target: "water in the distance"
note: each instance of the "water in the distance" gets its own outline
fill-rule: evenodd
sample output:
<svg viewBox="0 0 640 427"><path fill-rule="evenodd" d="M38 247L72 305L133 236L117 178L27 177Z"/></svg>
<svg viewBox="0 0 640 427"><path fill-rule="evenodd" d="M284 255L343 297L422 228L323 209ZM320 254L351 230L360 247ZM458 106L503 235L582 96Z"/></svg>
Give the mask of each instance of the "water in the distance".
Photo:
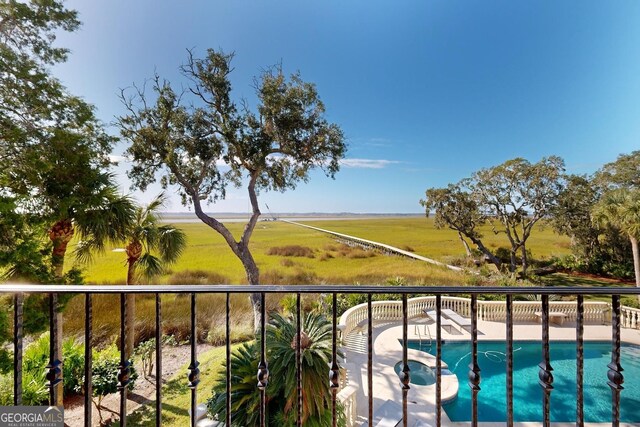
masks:
<svg viewBox="0 0 640 427"><path fill-rule="evenodd" d="M542 390L538 383L539 364L542 359L541 342L514 342L514 388L514 421L542 421ZM482 342L478 344L478 359L481 370L481 390L478 395L478 411L479 421L506 422L506 362L504 342ZM611 359L611 342L584 342L584 410L585 422L596 422L609 423L611 419L611 391L607 383L607 365ZM554 370L554 388L551 394L551 422L576 422L576 346L574 342L551 342L550 347L551 364ZM471 417L471 394L467 382L468 365L470 361L471 344L467 342L445 342L442 347L442 359L457 376L460 385L457 399L443 406L451 421L469 421ZM621 394L621 422L640 422L640 346L622 344L621 364L624 369L625 384ZM430 349L428 343L423 343L423 350L435 355L435 345ZM420 349L420 342L409 342L409 348Z"/></svg>

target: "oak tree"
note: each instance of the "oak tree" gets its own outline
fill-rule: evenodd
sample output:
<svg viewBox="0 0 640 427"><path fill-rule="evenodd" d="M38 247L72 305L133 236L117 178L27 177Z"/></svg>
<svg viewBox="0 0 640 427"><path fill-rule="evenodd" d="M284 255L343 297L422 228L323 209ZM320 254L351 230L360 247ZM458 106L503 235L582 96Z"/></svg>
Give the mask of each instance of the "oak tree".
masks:
<svg viewBox="0 0 640 427"><path fill-rule="evenodd" d="M121 99L129 112L118 119L122 136L131 143L127 151L134 164L129 174L136 187L144 190L159 177L164 188L176 184L184 204L191 205L200 220L223 237L230 248L243 264L249 284L260 285L259 270L249 247L251 237L261 212L257 194L262 190L284 191L295 188L300 181L306 182L312 169L321 168L327 176L334 177L346 149L344 137L338 125L329 122L325 117L325 109L314 84L303 81L298 72L287 77L279 66L267 68L253 81L258 103L253 111L245 100L236 104L232 97L231 72L233 55L209 49L204 58L195 58L190 50L187 62L180 70L188 80L188 90L176 92L169 83L157 76L151 81L155 99L150 99L143 87L122 91ZM252 212L238 240L220 220L204 212L203 203L212 202L225 197L225 190L229 184L239 186L245 183ZM251 294L255 325L259 324L260 294Z"/></svg>

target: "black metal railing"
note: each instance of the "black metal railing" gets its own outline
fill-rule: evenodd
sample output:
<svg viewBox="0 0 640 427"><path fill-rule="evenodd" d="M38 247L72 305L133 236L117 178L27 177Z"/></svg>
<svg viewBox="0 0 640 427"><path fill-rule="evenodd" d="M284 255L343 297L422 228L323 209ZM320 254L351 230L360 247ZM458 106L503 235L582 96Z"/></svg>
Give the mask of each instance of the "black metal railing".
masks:
<svg viewBox="0 0 640 427"><path fill-rule="evenodd" d="M373 319L372 296L378 294L400 294L402 299L402 368L399 375L399 388L402 392L402 425L406 427L411 415L407 410L410 379L407 346L408 310L407 295L435 295L436 329L436 343L435 426L440 427L442 423L442 323L443 295L471 295L470 307L472 356L468 374L472 403L472 426L478 426L478 396L482 383L478 361L478 295L506 295L506 376L507 426L513 426L513 324L513 297L517 295L540 295L542 337L539 370L539 383L543 391L541 406L544 426L550 426L550 397L553 390L553 370L549 353L550 295L576 295L576 390L577 394L576 425L583 425L584 419L583 397L584 359L584 295L606 296L611 298L612 357L608 367L607 383L611 389L611 426L620 426L620 394L624 380L620 360L621 332L621 295L640 295L640 288L608 288L432 287L358 286L233 286L211 285L183 286L80 286L0 284L0 293L14 295L14 405L22 405L23 306L25 294L49 294L50 357L46 376L51 405L61 402L62 367L55 343L58 338L55 312L59 294L85 294L85 387L84 426L90 426L92 417L91 392L92 348L92 296L99 294L118 294L120 298L120 339L121 357L117 375L120 395L119 424L124 427L127 423L127 389L130 373L129 356L126 352L126 316L127 294L150 294L155 296L155 309L156 425L161 426L162 402L162 294L188 294L190 298L190 344L191 354L187 380L191 393L190 424L196 425L197 390L200 379L196 349L196 301L199 294L226 294L226 426L232 425L230 294L259 293L261 302L260 321L261 346L256 378L256 393L260 394L260 427L266 426L266 391L269 381L267 353L266 326L268 321L265 300L266 294L292 294L296 296L297 329L296 346L297 422L302 425L301 315L301 294L327 294L332 296L332 354L327 377L331 392L332 426L337 426L337 394L340 387L340 362L338 357L337 294L367 294L366 305L368 405L366 418L370 427L374 423L373 399L375 391L373 385Z"/></svg>

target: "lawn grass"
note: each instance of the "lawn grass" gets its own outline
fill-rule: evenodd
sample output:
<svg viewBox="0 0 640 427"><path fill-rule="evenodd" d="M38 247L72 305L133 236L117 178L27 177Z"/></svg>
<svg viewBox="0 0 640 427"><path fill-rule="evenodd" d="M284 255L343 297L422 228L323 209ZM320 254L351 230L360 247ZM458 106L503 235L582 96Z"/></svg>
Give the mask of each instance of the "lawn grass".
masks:
<svg viewBox="0 0 640 427"><path fill-rule="evenodd" d="M189 415L191 392L187 385L187 363L178 372L163 385L162 392L162 425L168 427L180 427L189 425ZM211 349L198 355L200 374L200 382L197 389L198 393L198 403L204 403L211 395L211 391L218 377L218 373L223 369L223 364L226 355L224 346ZM155 426L155 394L150 402L140 407L127 417L127 424L142 427L150 427ZM238 345L233 345L232 351L236 349ZM120 426L117 421L113 426Z"/></svg>

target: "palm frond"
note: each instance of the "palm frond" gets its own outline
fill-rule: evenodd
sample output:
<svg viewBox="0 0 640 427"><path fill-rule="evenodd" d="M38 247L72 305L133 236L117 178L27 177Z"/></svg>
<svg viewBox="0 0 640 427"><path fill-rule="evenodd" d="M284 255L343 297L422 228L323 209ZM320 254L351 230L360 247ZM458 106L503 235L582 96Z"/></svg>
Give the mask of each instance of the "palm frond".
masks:
<svg viewBox="0 0 640 427"><path fill-rule="evenodd" d="M186 246L186 234L181 230L169 225L157 227L158 233L158 242L157 244L158 250L163 261L167 263L173 263L180 257Z"/></svg>
<svg viewBox="0 0 640 427"><path fill-rule="evenodd" d="M147 278L152 278L162 274L164 271L161 260L149 253L144 253L136 262L136 271L143 276Z"/></svg>

